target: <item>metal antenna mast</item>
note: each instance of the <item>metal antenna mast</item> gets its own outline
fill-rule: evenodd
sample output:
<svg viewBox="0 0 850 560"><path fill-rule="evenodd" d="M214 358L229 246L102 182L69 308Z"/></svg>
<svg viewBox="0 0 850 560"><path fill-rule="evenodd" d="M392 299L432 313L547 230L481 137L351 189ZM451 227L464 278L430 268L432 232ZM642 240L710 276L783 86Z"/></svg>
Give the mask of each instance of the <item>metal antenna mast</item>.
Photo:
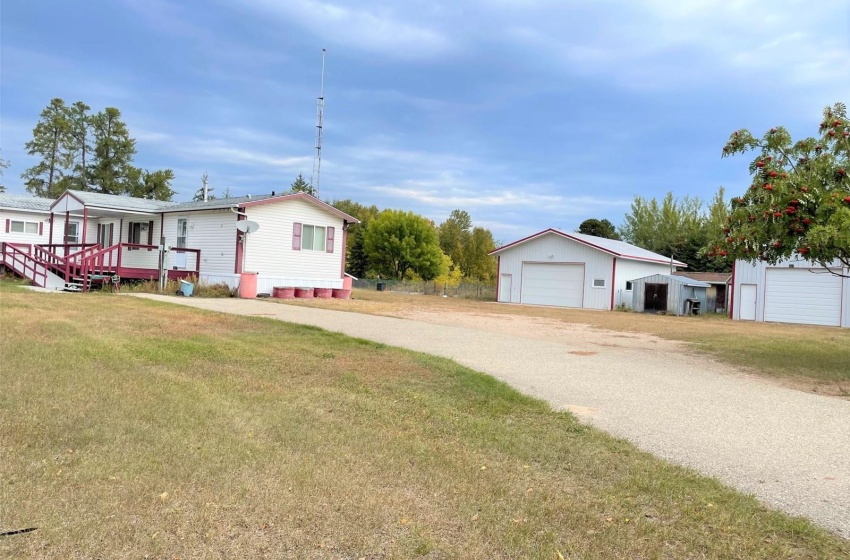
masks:
<svg viewBox="0 0 850 560"><path fill-rule="evenodd" d="M313 169L311 179L312 195L318 198L319 194L321 166L322 150L323 124L324 102L324 97L323 93L324 81L325 59L326 49L322 48L322 62L321 79L320 94L317 100L317 114L316 137L316 151L313 164Z"/></svg>

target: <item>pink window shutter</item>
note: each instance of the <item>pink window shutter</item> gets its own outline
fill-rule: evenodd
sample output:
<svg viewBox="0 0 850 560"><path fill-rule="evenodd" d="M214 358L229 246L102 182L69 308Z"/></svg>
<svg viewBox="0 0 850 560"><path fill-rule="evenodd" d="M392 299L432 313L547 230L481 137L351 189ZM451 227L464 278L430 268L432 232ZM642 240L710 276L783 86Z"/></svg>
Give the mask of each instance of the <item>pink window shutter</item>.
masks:
<svg viewBox="0 0 850 560"><path fill-rule="evenodd" d="M293 226L292 249L296 251L302 250L301 249L302 223L294 223Z"/></svg>
<svg viewBox="0 0 850 560"><path fill-rule="evenodd" d="M6 219L5 224L5 232L8 233L10 232L10 219Z"/></svg>
<svg viewBox="0 0 850 560"><path fill-rule="evenodd" d="M148 246L153 244L153 239L154 221L149 221L148 226L148 238L147 242ZM153 249L148 249L149 252Z"/></svg>
<svg viewBox="0 0 850 560"><path fill-rule="evenodd" d="M39 226L38 233L39 236L43 236L43 222L39 222Z"/></svg>
<svg viewBox="0 0 850 560"><path fill-rule="evenodd" d="M334 247L335 227L327 227L326 253L334 253Z"/></svg>
<svg viewBox="0 0 850 560"><path fill-rule="evenodd" d="M109 237L108 246L112 246L113 242L114 223L110 223L109 226Z"/></svg>
<svg viewBox="0 0 850 560"><path fill-rule="evenodd" d="M96 242L97 244L101 244L102 243L101 236L101 229L100 225L98 225L97 230L97 235Z"/></svg>

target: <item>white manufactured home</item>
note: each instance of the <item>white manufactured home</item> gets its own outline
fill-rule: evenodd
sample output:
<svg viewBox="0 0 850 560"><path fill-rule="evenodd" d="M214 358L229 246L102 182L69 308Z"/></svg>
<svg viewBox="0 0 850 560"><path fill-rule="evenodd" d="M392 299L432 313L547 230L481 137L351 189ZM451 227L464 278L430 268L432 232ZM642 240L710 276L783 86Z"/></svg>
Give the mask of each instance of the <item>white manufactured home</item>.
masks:
<svg viewBox="0 0 850 560"><path fill-rule="evenodd" d="M576 233L567 233L551 228L501 247L492 252L498 258L497 297L498 302L609 310L621 306L632 308L632 280L656 274L668 274L677 267L685 267L685 264L621 241Z"/></svg>
<svg viewBox="0 0 850 560"><path fill-rule="evenodd" d="M731 319L846 327L850 328L850 276L850 270L840 267L838 262L829 270L815 263L800 259L792 259L773 265L762 262L754 264L739 260L734 264L731 300Z"/></svg>
<svg viewBox="0 0 850 560"><path fill-rule="evenodd" d="M6 229L0 236L3 265L40 286L61 288L73 283L87 290L93 281L108 278L131 279L153 279L158 277L161 263L170 278L183 278L193 275L208 283L224 282L235 289L243 272L256 272L258 291L270 293L275 286L293 286L311 288L343 288L347 229L356 219L305 193L219 199L199 202L175 203L80 191L67 191L55 200L0 194L0 216ZM246 236L236 228L243 219L256 222L260 228ZM160 242L163 238L166 252L160 256Z"/></svg>

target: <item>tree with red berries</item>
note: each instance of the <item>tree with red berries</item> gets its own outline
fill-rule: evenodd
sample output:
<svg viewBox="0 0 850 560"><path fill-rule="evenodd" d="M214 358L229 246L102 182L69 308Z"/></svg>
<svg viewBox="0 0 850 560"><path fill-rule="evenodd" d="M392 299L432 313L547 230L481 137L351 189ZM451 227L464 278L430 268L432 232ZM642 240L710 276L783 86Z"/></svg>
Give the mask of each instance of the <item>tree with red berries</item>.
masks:
<svg viewBox="0 0 850 560"><path fill-rule="evenodd" d="M758 151L749 168L753 182L742 196L732 199L728 223L705 252L709 256L719 256L751 262L762 261L774 264L797 255L825 267L835 275L846 276L842 269L850 268L850 128L846 106L840 102L824 110L818 138L807 138L794 142L784 127L772 128L759 140L746 130L735 131L723 149L722 157Z"/></svg>

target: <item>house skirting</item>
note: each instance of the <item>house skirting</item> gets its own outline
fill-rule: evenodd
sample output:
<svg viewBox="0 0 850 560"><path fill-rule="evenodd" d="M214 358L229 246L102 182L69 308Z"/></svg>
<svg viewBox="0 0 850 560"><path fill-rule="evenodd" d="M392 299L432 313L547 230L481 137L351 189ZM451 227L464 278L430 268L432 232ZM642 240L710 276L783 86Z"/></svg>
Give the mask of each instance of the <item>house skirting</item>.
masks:
<svg viewBox="0 0 850 560"><path fill-rule="evenodd" d="M334 288L339 289L343 288L343 281L341 278L335 279L295 278L291 277L258 274L257 285L258 293L272 293L274 287ZM225 283L232 289L237 289L239 284L240 274L217 274L201 273L198 281L208 284Z"/></svg>

